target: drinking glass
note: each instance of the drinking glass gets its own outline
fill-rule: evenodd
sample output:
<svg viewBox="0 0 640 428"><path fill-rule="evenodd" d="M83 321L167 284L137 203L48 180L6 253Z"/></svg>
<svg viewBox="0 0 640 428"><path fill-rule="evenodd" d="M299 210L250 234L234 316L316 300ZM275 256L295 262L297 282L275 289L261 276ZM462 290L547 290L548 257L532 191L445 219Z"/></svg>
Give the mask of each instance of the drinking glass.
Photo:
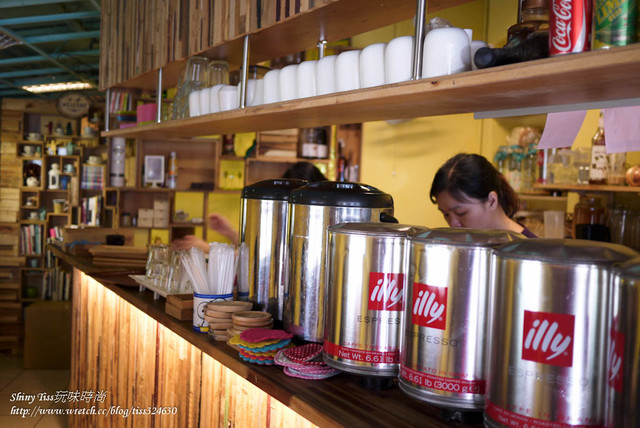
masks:
<svg viewBox="0 0 640 428"><path fill-rule="evenodd" d="M146 268L146 277L150 279L154 280L162 275L163 271L163 267L168 261L168 257L169 249L167 245L159 244L154 244L149 246L148 256Z"/></svg>
<svg viewBox="0 0 640 428"><path fill-rule="evenodd" d="M187 101L185 105L184 117L190 117L189 108L189 98L191 93L202 89L208 86L208 75L207 71L208 63L208 59L200 56L193 56L188 59L183 82L183 95ZM195 98L190 99L195 103ZM198 106L199 104L199 96L198 98Z"/></svg>
<svg viewBox="0 0 640 428"><path fill-rule="evenodd" d="M208 74L209 86L213 86L218 84L222 84L226 85L229 84L229 67L226 61L215 60L211 60L208 65Z"/></svg>

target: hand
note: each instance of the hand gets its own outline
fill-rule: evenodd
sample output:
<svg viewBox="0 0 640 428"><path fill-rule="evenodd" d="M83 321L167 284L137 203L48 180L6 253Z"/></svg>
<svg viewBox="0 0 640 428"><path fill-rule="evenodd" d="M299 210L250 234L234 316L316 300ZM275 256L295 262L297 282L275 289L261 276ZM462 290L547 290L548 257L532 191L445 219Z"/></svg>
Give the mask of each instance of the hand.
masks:
<svg viewBox="0 0 640 428"><path fill-rule="evenodd" d="M187 250L193 247L199 248L207 254L208 254L209 250L209 244L202 239L194 235L187 235L182 238L177 239L172 242L172 244L175 250Z"/></svg>
<svg viewBox="0 0 640 428"><path fill-rule="evenodd" d="M209 228L217 232L231 241L233 245L238 245L238 233L233 226L226 217L219 214L213 213L208 216L208 220Z"/></svg>

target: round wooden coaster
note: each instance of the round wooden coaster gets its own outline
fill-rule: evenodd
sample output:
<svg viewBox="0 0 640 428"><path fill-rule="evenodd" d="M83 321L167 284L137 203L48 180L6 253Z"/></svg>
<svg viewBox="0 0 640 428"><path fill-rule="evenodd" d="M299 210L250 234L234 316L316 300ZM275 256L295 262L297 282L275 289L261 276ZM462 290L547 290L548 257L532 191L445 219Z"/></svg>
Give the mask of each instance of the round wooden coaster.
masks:
<svg viewBox="0 0 640 428"><path fill-rule="evenodd" d="M272 315L270 313L262 311L241 311L232 313L232 320L259 321L263 321L266 319L272 319Z"/></svg>
<svg viewBox="0 0 640 428"><path fill-rule="evenodd" d="M226 312L249 311L253 307L253 303L244 301L219 301L215 302L211 302L206 305L206 309L215 311Z"/></svg>
<svg viewBox="0 0 640 428"><path fill-rule="evenodd" d="M253 327L258 328L263 328L273 326L273 320L271 319L266 319L262 321L258 322L259 321L247 321L243 319L236 319L238 320L233 320L233 325L235 326L239 326L251 328Z"/></svg>
<svg viewBox="0 0 640 428"><path fill-rule="evenodd" d="M241 331L234 328L229 328L226 330L229 337L234 337L232 336L238 335L242 332Z"/></svg>
<svg viewBox="0 0 640 428"><path fill-rule="evenodd" d="M212 323L232 322L232 320L229 316L229 318L222 318L214 317L210 316L205 313L204 316L204 318L207 322Z"/></svg>
<svg viewBox="0 0 640 428"><path fill-rule="evenodd" d="M204 314L210 317L224 319L231 319L232 312L226 312L207 309L204 309Z"/></svg>
<svg viewBox="0 0 640 428"><path fill-rule="evenodd" d="M217 330L225 330L225 332L227 328L229 328L233 327L233 323L231 322L228 322L224 323L209 323L209 325L210 329Z"/></svg>
<svg viewBox="0 0 640 428"><path fill-rule="evenodd" d="M225 335L214 335L214 340L218 341L222 341L225 342L229 339L228 335L224 334Z"/></svg>

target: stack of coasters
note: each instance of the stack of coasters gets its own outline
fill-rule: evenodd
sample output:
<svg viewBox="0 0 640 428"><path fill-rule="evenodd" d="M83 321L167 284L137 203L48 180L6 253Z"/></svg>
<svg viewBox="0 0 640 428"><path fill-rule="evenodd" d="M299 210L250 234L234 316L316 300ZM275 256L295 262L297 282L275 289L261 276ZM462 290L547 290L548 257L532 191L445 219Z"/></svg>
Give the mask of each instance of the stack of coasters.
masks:
<svg viewBox="0 0 640 428"><path fill-rule="evenodd" d="M249 362L260 364L272 365L274 362L274 358L277 352L289 346L293 335L282 330L277 330L256 328L243 331L241 334L233 336L228 343L232 346L238 349L240 358Z"/></svg>
<svg viewBox="0 0 640 428"><path fill-rule="evenodd" d="M339 373L339 370L334 369L326 365L322 359L322 345L313 343L305 345L279 350L274 359L274 363L285 367L283 372L290 376L305 379L316 380L325 379Z"/></svg>
<svg viewBox="0 0 640 428"><path fill-rule="evenodd" d="M204 318L209 324L209 337L218 341L227 341L231 336L228 331L233 325L232 315L236 312L245 311L252 308L252 302L228 301L218 301L207 303L204 308Z"/></svg>
<svg viewBox="0 0 640 428"><path fill-rule="evenodd" d="M270 313L262 311L246 311L233 312L232 319L233 324L228 331L229 337L238 335L247 330L252 329L271 329L273 326L273 318Z"/></svg>

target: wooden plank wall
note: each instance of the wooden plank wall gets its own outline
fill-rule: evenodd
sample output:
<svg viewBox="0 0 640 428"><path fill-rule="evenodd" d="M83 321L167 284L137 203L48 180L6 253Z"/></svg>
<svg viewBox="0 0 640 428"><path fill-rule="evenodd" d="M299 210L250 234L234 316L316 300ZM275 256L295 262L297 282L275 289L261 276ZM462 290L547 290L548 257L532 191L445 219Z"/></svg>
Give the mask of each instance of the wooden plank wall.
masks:
<svg viewBox="0 0 640 428"><path fill-rule="evenodd" d="M96 394L89 399L70 402L69 407L88 414L76 414L69 417L69 427L221 427L256 427L275 428L292 427L313 428L313 424L226 367L77 269L74 269L72 316L72 347L70 391L92 391ZM143 409L148 407L176 408L175 414L139 415L124 416L123 412L130 408ZM95 400L99 395L104 401ZM96 414L90 414L93 407Z"/></svg>
<svg viewBox="0 0 640 428"><path fill-rule="evenodd" d="M199 54L216 45L280 21L294 15L339 0L141 0L137 1L121 0L103 0L101 22L100 85L101 90L113 87L138 75L163 67L169 63Z"/></svg>

